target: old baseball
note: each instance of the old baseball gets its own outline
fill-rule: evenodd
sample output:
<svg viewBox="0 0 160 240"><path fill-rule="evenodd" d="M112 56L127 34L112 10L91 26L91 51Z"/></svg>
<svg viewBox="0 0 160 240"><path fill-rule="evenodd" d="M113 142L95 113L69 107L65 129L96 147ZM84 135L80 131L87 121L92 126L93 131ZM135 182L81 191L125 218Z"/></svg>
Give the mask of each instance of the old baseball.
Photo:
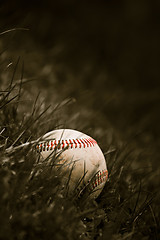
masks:
<svg viewBox="0 0 160 240"><path fill-rule="evenodd" d="M47 158L47 162L54 162L54 166L60 167L64 174L64 181L67 185L69 195L70 194L78 194L80 197L84 194L90 198L94 198L98 197L104 186L108 177L108 173L104 156L100 148L95 140L89 136L81 132L75 130L69 129L58 129L45 134L42 139L37 146L41 161L46 160Z"/></svg>

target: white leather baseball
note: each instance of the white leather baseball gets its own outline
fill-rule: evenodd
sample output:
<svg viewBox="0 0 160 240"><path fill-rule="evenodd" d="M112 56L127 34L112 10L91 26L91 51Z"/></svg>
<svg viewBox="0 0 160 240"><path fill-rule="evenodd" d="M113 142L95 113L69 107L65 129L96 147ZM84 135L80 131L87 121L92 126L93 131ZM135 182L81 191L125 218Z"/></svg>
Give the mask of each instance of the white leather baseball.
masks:
<svg viewBox="0 0 160 240"><path fill-rule="evenodd" d="M83 195L86 191L90 198L95 198L99 195L103 188L108 177L108 173L104 156L100 148L95 140L87 135L75 130L69 129L59 129L47 133L43 136L42 141L37 145L37 149L40 154L40 158L42 161L46 159L50 162L55 161L54 166L62 167L61 168L64 173L64 182L66 182L69 177L68 186L68 193L71 194L75 193L74 191L78 192L78 194Z"/></svg>

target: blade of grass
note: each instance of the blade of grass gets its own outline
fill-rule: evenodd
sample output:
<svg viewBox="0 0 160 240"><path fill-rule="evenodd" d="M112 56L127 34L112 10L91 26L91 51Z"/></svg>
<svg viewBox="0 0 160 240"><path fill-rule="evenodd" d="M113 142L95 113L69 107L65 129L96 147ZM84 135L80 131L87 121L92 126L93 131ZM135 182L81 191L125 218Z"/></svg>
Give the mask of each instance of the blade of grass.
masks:
<svg viewBox="0 0 160 240"><path fill-rule="evenodd" d="M39 92L35 100L33 105L33 109L31 115L33 116L35 112L36 108L36 106L38 99L40 95L40 92Z"/></svg>
<svg viewBox="0 0 160 240"><path fill-rule="evenodd" d="M155 214L151 205L149 205L149 206L153 220L155 228L155 232L156 238L158 240L158 231L157 233L158 226L157 221L155 215Z"/></svg>
<svg viewBox="0 0 160 240"><path fill-rule="evenodd" d="M9 29L0 33L0 36L14 31L27 31L30 29L26 28L11 28L13 29Z"/></svg>
<svg viewBox="0 0 160 240"><path fill-rule="evenodd" d="M20 59L20 57L18 57L16 64L14 68L14 69L11 80L9 87L10 90L12 87L13 81L17 70Z"/></svg>
<svg viewBox="0 0 160 240"><path fill-rule="evenodd" d="M18 97L18 94L16 95L9 100L1 106L0 105L0 109L1 109L7 105L16 98Z"/></svg>
<svg viewBox="0 0 160 240"><path fill-rule="evenodd" d="M140 197L141 191L141 180L139 184L139 189L136 201L134 208L132 212L132 218L135 214L136 210Z"/></svg>
<svg viewBox="0 0 160 240"><path fill-rule="evenodd" d="M151 198L147 201L146 199L145 202L139 209L136 215L132 221L131 222L135 223L139 217L140 216L144 213L144 212L149 206L152 202L155 197L156 197L156 193L153 193Z"/></svg>
<svg viewBox="0 0 160 240"><path fill-rule="evenodd" d="M11 89L7 90L8 88L4 91L8 93L1 99L2 104L4 100L5 102L5 99L9 97L10 93L12 92L16 85L17 84L13 85L13 87Z"/></svg>

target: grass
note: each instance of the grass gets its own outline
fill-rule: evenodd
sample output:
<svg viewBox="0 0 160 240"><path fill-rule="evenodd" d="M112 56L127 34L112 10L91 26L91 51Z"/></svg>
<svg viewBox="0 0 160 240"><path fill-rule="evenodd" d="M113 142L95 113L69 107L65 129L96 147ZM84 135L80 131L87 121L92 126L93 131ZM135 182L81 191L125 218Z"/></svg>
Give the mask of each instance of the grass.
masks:
<svg viewBox="0 0 160 240"><path fill-rule="evenodd" d="M1 52L1 75L0 106L0 204L0 220L1 224L0 239L6 240L15 239L70 239L111 239L115 240L132 239L132 240L139 239L160 239L159 211L159 182L158 175L159 171L154 166L154 162L151 158L155 152L151 152L156 143L153 141L148 151L138 144L139 139L137 135L127 143L119 137L118 133L114 135L112 131L112 127L107 125L107 131L104 126L100 129L92 127L92 120L97 113L94 107L90 108L91 104L84 107L83 98L80 103L80 107L78 112L74 106L72 112L70 108L74 105L74 98L65 99L65 95L63 91L61 92L65 100L59 102L58 93L54 91L53 95L54 103L45 98L45 91L51 92L49 83L40 94L38 90L40 83L30 83L30 79L24 79L25 71L23 62L19 57L17 61L12 61L8 64L4 64L3 61L7 62L9 55L5 55ZM46 132L55 128L68 125L74 128L79 128L94 137L98 136L98 139L105 155L109 172L109 178L103 191L96 201L93 201L89 206L81 203L76 202L66 196L59 173L52 167L41 164L37 164L38 159L38 155L35 148L36 140ZM82 115L89 121L85 126ZM69 114L70 121L67 124L66 120ZM108 152L113 146L115 150ZM78 124L79 111L81 114ZM92 128L88 127L91 123Z"/></svg>

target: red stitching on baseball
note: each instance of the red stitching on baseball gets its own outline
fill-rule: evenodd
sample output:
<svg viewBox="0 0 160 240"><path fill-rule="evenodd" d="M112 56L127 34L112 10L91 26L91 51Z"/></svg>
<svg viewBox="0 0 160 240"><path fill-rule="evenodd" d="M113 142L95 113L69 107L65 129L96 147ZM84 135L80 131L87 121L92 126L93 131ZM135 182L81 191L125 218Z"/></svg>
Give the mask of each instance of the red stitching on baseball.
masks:
<svg viewBox="0 0 160 240"><path fill-rule="evenodd" d="M44 152L46 148L46 143L44 143L43 150Z"/></svg>
<svg viewBox="0 0 160 240"><path fill-rule="evenodd" d="M86 138L86 140L88 143L90 147L92 147L91 143L88 138L87 140Z"/></svg>
<svg viewBox="0 0 160 240"><path fill-rule="evenodd" d="M91 147L94 146L92 140L93 139L88 139L89 142Z"/></svg>
<svg viewBox="0 0 160 240"><path fill-rule="evenodd" d="M67 148L69 148L69 144L67 140L65 140L67 145Z"/></svg>
<svg viewBox="0 0 160 240"><path fill-rule="evenodd" d="M50 146L48 141L47 143L47 151L48 151Z"/></svg>
<svg viewBox="0 0 160 240"><path fill-rule="evenodd" d="M89 143L88 143L87 139L83 139L83 140L86 144L88 148L89 147Z"/></svg>
<svg viewBox="0 0 160 240"><path fill-rule="evenodd" d="M55 148L54 146L54 150L57 146L56 139L54 142Z"/></svg>
<svg viewBox="0 0 160 240"><path fill-rule="evenodd" d="M95 143L96 144L98 143L92 138L91 137L91 141L94 147Z"/></svg>
<svg viewBox="0 0 160 240"><path fill-rule="evenodd" d="M93 147L93 146L98 143L92 138L84 138L80 139L76 139L62 140L54 140L48 141L41 143L36 146L37 150L41 152L42 151L46 151L53 150L57 148L59 149L70 148L80 148Z"/></svg>
<svg viewBox="0 0 160 240"><path fill-rule="evenodd" d="M62 140L62 149L64 149L65 145L64 140Z"/></svg>
<svg viewBox="0 0 160 240"><path fill-rule="evenodd" d="M76 139L79 145L79 148L81 148L81 142L77 139Z"/></svg>
<svg viewBox="0 0 160 240"><path fill-rule="evenodd" d="M98 172L95 176L91 181L89 187L90 185L90 190L92 191L98 186L104 182L108 179L108 171L107 170L103 170L99 172Z"/></svg>
<svg viewBox="0 0 160 240"><path fill-rule="evenodd" d="M75 148L77 148L77 141L76 143L75 139L73 139L74 145L75 143Z"/></svg>
<svg viewBox="0 0 160 240"><path fill-rule="evenodd" d="M71 147L72 149L73 147L73 143L70 138L69 140Z"/></svg>
<svg viewBox="0 0 160 240"><path fill-rule="evenodd" d="M52 150L54 146L53 141L51 141L51 146L50 150Z"/></svg>
<svg viewBox="0 0 160 240"><path fill-rule="evenodd" d="M82 142L84 149L86 147L85 143L82 138L81 140L80 138L81 143Z"/></svg>

